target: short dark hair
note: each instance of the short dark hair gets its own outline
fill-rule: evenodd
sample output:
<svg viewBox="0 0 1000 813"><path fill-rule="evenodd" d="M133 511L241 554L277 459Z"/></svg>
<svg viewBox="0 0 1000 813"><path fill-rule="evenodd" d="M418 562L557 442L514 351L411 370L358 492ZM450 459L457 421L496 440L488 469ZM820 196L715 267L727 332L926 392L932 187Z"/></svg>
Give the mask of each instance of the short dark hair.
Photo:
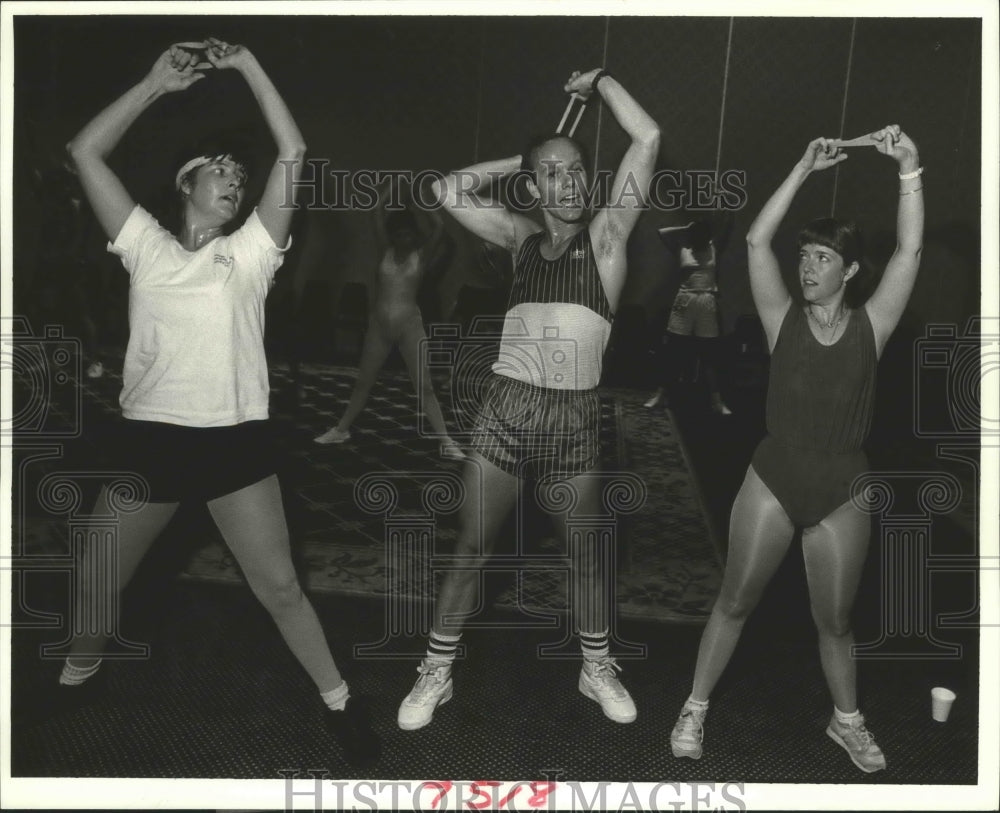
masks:
<svg viewBox="0 0 1000 813"><path fill-rule="evenodd" d="M822 245L835 251L843 260L846 267L855 262L859 265L858 271L847 283L846 297L851 307L858 307L866 297L868 270L864 261L865 256L864 239L855 221L828 217L814 220L808 223L799 231L797 244L799 249L809 244Z"/></svg>
<svg viewBox="0 0 1000 813"><path fill-rule="evenodd" d="M585 167L590 165L589 153L585 146L578 140L570 136L557 133L550 133L533 137L527 144L522 153L521 171L529 174L532 180L537 182L536 169L537 156L542 147L555 140L565 140L574 146L580 154Z"/></svg>
<svg viewBox="0 0 1000 813"><path fill-rule="evenodd" d="M800 231L798 237L798 245L800 249L804 246L810 244L823 245L836 251L843 259L846 265L856 262L861 263L864 255L864 244L860 230L854 221L829 217L814 220L804 226Z"/></svg>

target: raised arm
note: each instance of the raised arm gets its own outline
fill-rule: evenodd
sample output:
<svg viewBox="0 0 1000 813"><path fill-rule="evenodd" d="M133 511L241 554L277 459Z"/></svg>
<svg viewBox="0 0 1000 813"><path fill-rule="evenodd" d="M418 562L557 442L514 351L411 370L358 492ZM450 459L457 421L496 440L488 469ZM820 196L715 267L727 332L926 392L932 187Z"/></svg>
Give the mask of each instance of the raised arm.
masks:
<svg viewBox="0 0 1000 813"><path fill-rule="evenodd" d="M777 259L771 244L775 233L783 220L797 192L811 172L832 167L848 157L824 137L811 141L804 154L755 219L747 235L749 272L752 295L770 347L774 346L782 320L792 300L783 280Z"/></svg>
<svg viewBox="0 0 1000 813"><path fill-rule="evenodd" d="M595 90L630 139L630 144L616 172L609 195L609 205L596 217L605 220L610 239L627 238L648 202L650 184L659 152L660 128L656 123L616 79L599 69L584 74L574 73L564 88L569 93L577 93L587 99Z"/></svg>
<svg viewBox="0 0 1000 813"><path fill-rule="evenodd" d="M515 157L480 163L451 173L442 179L432 182L432 188L438 200L455 218L458 222L478 237L516 253L524 238L541 229L535 222L524 216L511 212L499 202L479 195L495 181L519 171L521 164L521 156Z"/></svg>
<svg viewBox="0 0 1000 813"><path fill-rule="evenodd" d="M903 313L915 284L922 248L924 217L923 185L917 148L913 141L894 124L872 135L877 142L879 151L897 160L900 179L900 194L897 215L897 247L886 267L878 287L865 306L874 330L877 349L880 354Z"/></svg>
<svg viewBox="0 0 1000 813"><path fill-rule="evenodd" d="M89 122L66 146L77 172L85 195L102 229L110 240L114 241L135 205L134 201L118 177L107 164L107 158L129 128L144 110L165 93L183 90L205 76L200 69L208 66L201 62L199 52L187 50L180 45L173 45L156 60L148 75Z"/></svg>
<svg viewBox="0 0 1000 813"><path fill-rule="evenodd" d="M686 241L689 227L693 225L693 221L680 226L669 226L658 228L657 231L659 237L665 248L673 252L679 251Z"/></svg>
<svg viewBox="0 0 1000 813"><path fill-rule="evenodd" d="M627 240L642 212L648 204L649 188L659 151L660 130L658 125L623 87L616 79L599 69L582 74L575 72L565 86L567 93L576 93L586 99L596 91L631 140L613 180L607 206L597 214L591 224L591 233L598 256L614 260L609 263L598 262L607 295L612 303L617 302L626 275L625 251Z"/></svg>
<svg viewBox="0 0 1000 813"><path fill-rule="evenodd" d="M245 46L231 45L211 37L207 42L206 57L218 69L234 68L242 74L259 105L277 148L277 155L257 208L259 219L277 246L284 246L289 236L292 218L295 211L294 201L286 199L287 189L295 189L294 182L299 178L306 151L304 139L290 111L279 93L259 63Z"/></svg>

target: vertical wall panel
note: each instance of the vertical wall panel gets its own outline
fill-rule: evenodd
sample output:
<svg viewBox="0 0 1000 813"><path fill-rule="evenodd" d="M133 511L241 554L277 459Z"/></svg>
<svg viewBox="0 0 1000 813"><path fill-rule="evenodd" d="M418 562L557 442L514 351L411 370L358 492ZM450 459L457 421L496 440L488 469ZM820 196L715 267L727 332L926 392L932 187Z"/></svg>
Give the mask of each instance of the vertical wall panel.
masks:
<svg viewBox="0 0 1000 813"><path fill-rule="evenodd" d="M734 26L722 151L722 167L746 171L748 202L736 219L733 249L724 267L724 309L729 324L737 313L754 313L748 282L742 240L754 218L815 137L835 134L841 116L851 31L851 19L784 19L736 18ZM798 195L774 243L789 287L794 287L795 251L794 235L804 222L830 213L834 179L832 171L811 176Z"/></svg>

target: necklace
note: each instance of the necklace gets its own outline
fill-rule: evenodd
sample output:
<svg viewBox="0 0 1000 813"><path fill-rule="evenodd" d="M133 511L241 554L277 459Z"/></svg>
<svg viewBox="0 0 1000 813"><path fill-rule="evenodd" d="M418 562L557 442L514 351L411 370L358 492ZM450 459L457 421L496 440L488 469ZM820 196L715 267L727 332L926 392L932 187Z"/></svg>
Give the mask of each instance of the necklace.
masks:
<svg viewBox="0 0 1000 813"><path fill-rule="evenodd" d="M849 311L847 308L843 308L835 321L830 321L825 323L819 320L815 314L811 303L808 307L808 311L818 326L822 329L832 329L829 342L826 344L832 344L836 336L838 328Z"/></svg>
<svg viewBox="0 0 1000 813"><path fill-rule="evenodd" d="M829 321L825 323L819 320L816 316L813 310L813 306L810 304L808 308L809 313L820 327L829 329L830 328L836 329L841 323L848 312L847 308L842 309L836 321Z"/></svg>

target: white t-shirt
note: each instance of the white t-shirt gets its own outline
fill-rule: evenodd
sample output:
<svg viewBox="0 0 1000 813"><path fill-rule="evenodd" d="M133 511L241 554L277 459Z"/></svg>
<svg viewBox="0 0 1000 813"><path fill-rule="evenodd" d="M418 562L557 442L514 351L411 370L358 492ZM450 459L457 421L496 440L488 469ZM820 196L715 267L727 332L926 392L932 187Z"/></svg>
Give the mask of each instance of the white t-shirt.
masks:
<svg viewBox="0 0 1000 813"><path fill-rule="evenodd" d="M129 304L130 337L125 358L120 402L125 418L200 427L226 426L268 417L269 382L264 347L264 303L275 274L292 242L278 249L254 210L241 228L229 236L219 237L190 253L144 209L136 205L109 250L120 257L130 275Z"/></svg>

